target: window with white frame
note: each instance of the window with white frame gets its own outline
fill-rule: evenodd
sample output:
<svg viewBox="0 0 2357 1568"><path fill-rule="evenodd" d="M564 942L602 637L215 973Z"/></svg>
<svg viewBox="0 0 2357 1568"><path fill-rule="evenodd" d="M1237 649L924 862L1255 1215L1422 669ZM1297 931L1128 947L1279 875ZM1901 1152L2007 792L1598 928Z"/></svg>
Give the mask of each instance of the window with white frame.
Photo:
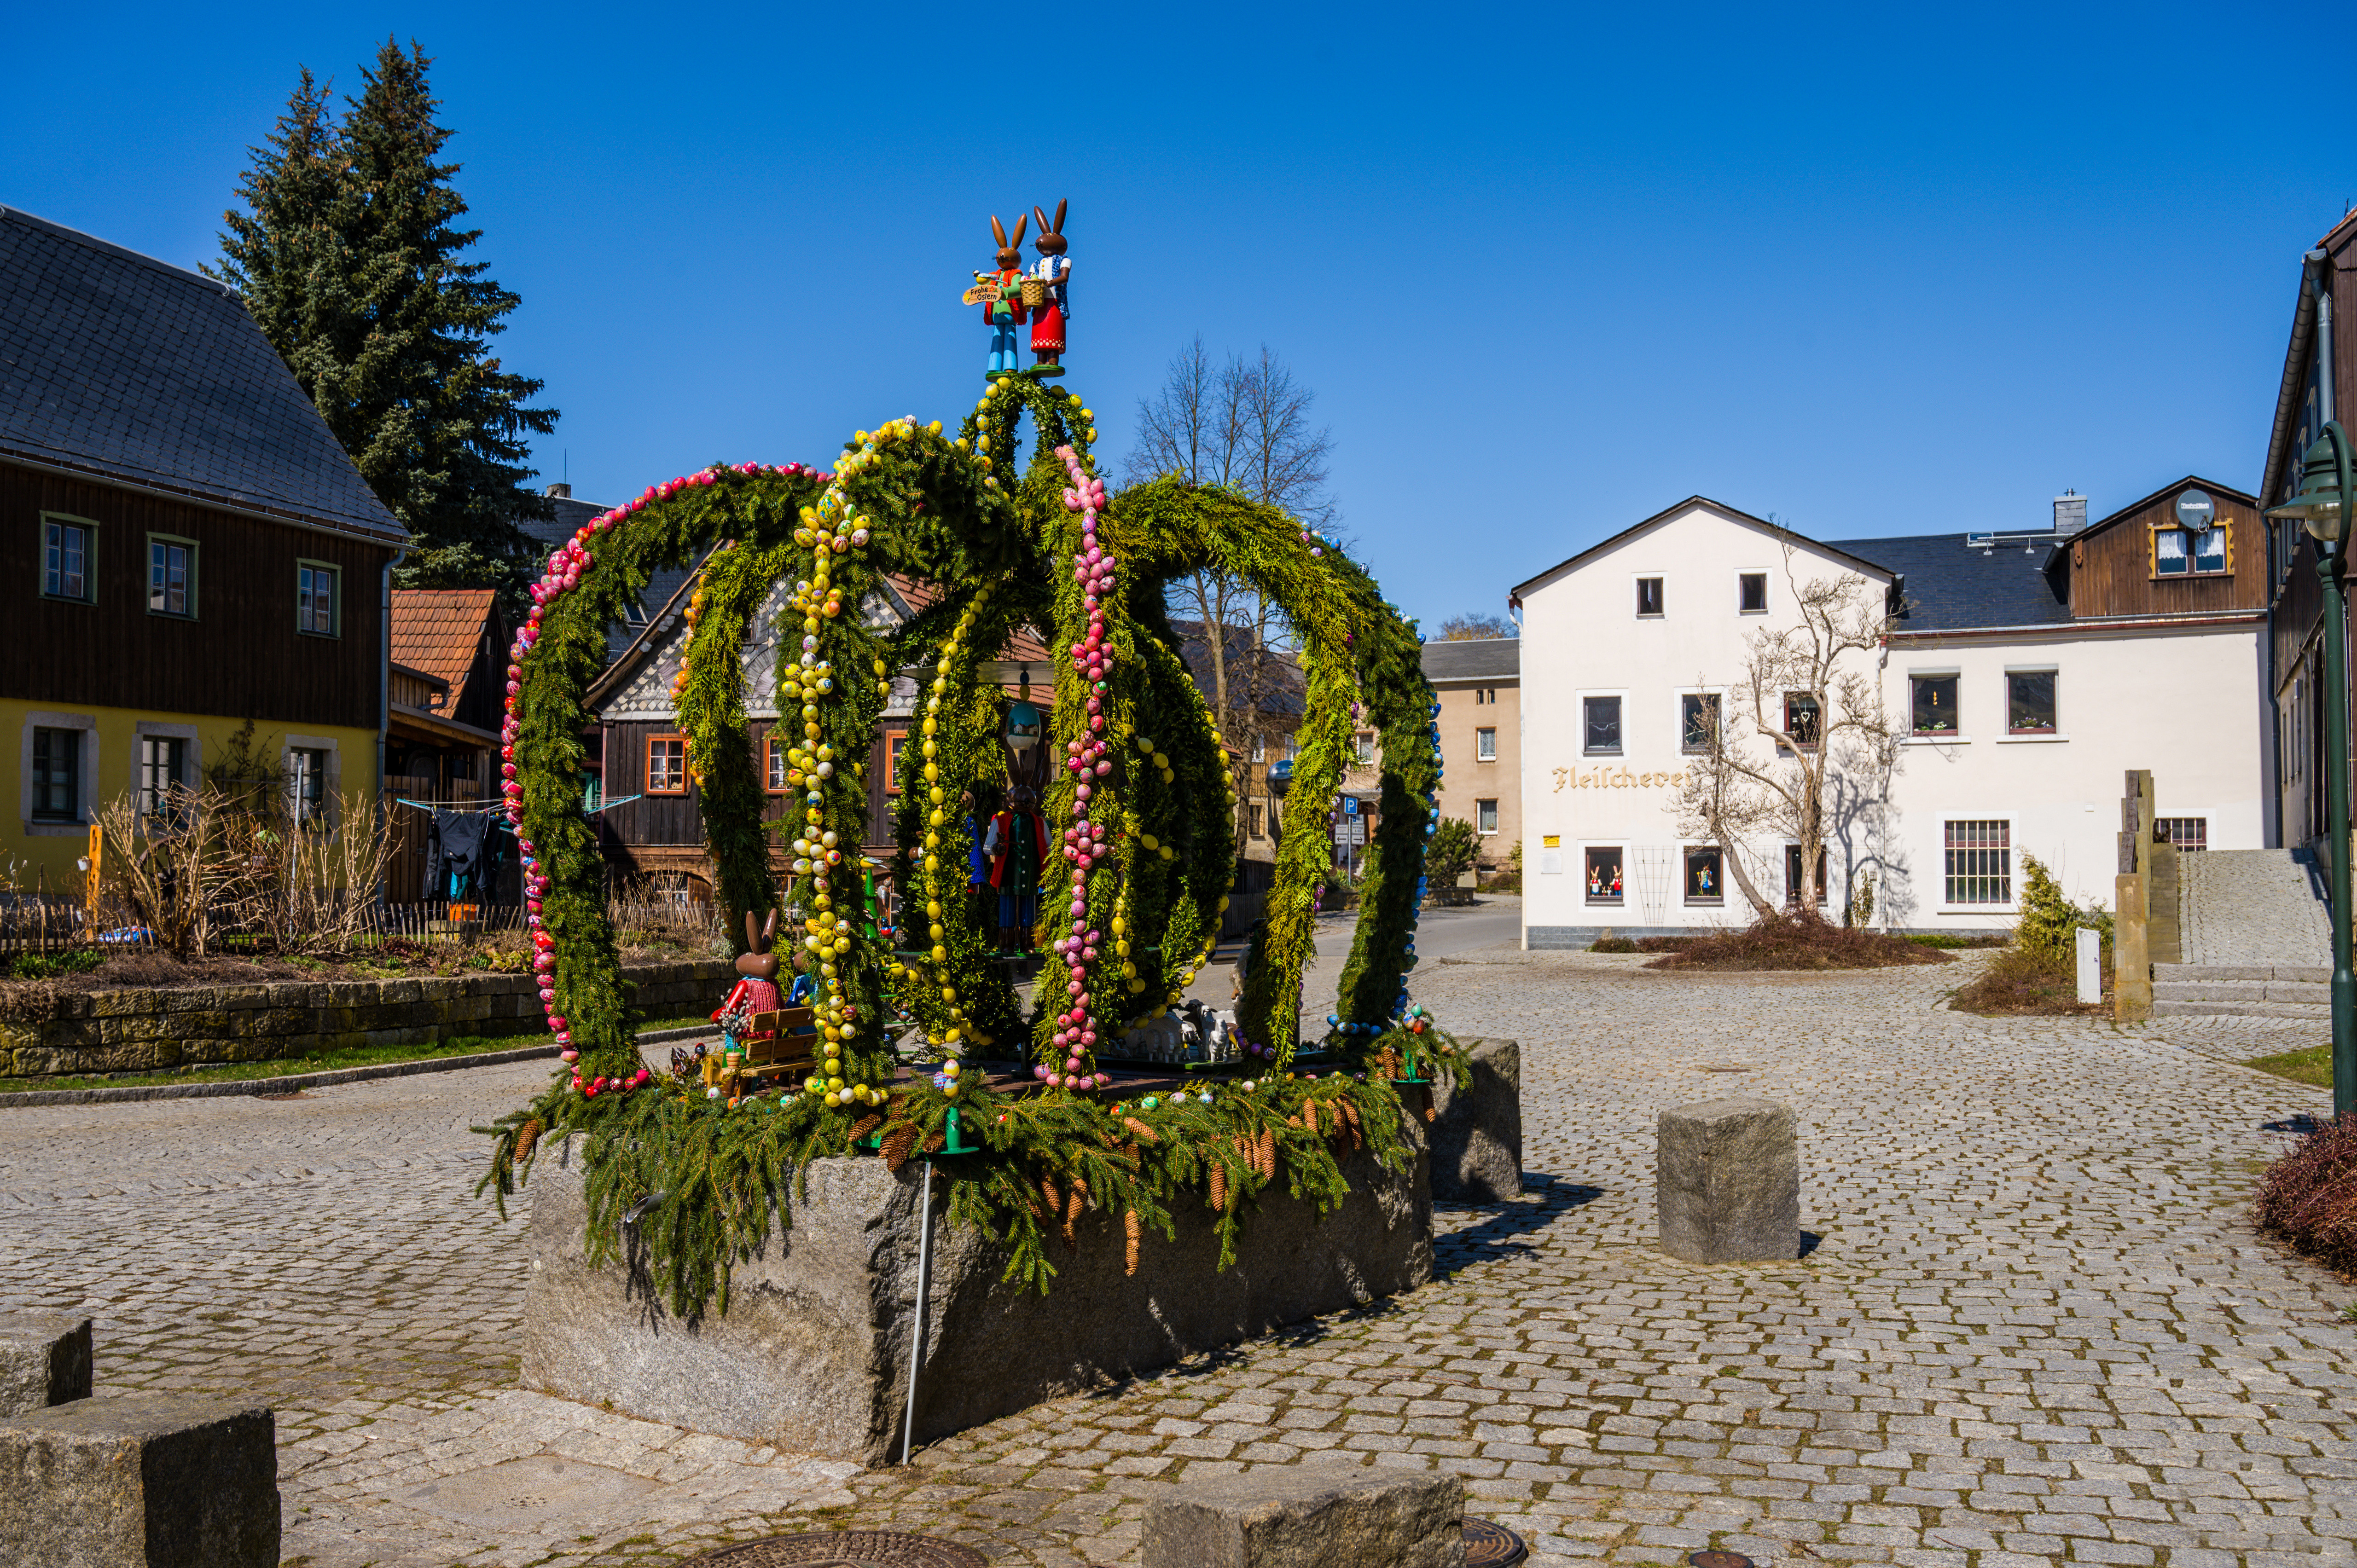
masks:
<svg viewBox="0 0 2357 1568"><path fill-rule="evenodd" d="M1586 697L1583 701L1583 752L1587 755L1620 755L1622 750L1621 718L1621 699L1619 695Z"/></svg>
<svg viewBox="0 0 2357 1568"><path fill-rule="evenodd" d="M1738 579L1738 611L1742 614L1764 614L1768 607L1768 575L1763 572L1740 574Z"/></svg>
<svg viewBox="0 0 2357 1568"><path fill-rule="evenodd" d="M1497 730L1493 727L1476 728L1476 761L1491 762L1497 761Z"/></svg>
<svg viewBox="0 0 2357 1568"><path fill-rule="evenodd" d="M1645 618L1661 617L1664 614L1663 579L1656 576L1636 578L1636 614Z"/></svg>
<svg viewBox="0 0 2357 1568"><path fill-rule="evenodd" d="M1949 820L1944 822L1944 902L1950 906L2009 906L2012 902L2009 822L2003 820Z"/></svg>
<svg viewBox="0 0 2357 1568"><path fill-rule="evenodd" d="M2051 735L2057 733L2057 671L2050 670L2007 671L2007 733L2017 735Z"/></svg>
<svg viewBox="0 0 2357 1568"><path fill-rule="evenodd" d="M306 635L334 637L339 633L339 570L333 565L309 561L298 562L297 581L297 630Z"/></svg>
<svg viewBox="0 0 2357 1568"><path fill-rule="evenodd" d="M1494 800L1480 800L1476 801L1476 819L1477 832L1483 835L1493 835L1499 831L1498 801Z"/></svg>
<svg viewBox="0 0 2357 1568"><path fill-rule="evenodd" d="M286 759L289 804L296 820L307 825L322 824L326 819L328 754L325 749L297 747L289 749Z"/></svg>
<svg viewBox="0 0 2357 1568"><path fill-rule="evenodd" d="M1718 694L1706 693L1681 693L1680 702L1681 750L1688 754L1703 754L1708 751L1719 721L1720 701Z"/></svg>
<svg viewBox="0 0 2357 1568"><path fill-rule="evenodd" d="M139 739L139 803L142 815L152 819L166 817L174 808L174 792L190 783L186 775L187 741L181 737L145 736Z"/></svg>
<svg viewBox="0 0 2357 1568"><path fill-rule="evenodd" d="M152 533L149 537L149 576L148 607L149 613L179 618L192 618L197 614L198 545L192 541Z"/></svg>

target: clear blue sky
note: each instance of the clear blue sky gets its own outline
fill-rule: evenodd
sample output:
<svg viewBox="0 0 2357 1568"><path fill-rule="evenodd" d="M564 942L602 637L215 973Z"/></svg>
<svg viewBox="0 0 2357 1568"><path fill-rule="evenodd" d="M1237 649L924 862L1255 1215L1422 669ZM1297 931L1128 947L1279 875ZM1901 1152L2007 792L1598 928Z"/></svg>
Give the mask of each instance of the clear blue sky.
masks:
<svg viewBox="0 0 2357 1568"><path fill-rule="evenodd" d="M852 430L899 413L952 418L977 394L987 335L955 295L990 250L986 217L1071 199L1074 311L1069 362L1116 459L1173 349L1199 330L1215 350L1275 348L1318 393L1345 525L1394 600L1423 618L1501 607L1507 586L1688 493L1701 492L1823 537L2035 525L2065 486L2107 511L2190 469L2246 489L2257 481L2302 252L2357 198L2345 70L2357 54L2357 5L2329 2L2225 6L1764 7L780 6L39 6L10 21L10 90L0 101L0 199L183 264L206 260L245 154L279 112L301 63L349 88L388 30L425 45L492 274L524 298L501 349L565 414L539 463L590 499L615 499L711 459L824 459ZM2344 81L2331 143L2313 124L2322 60Z"/></svg>

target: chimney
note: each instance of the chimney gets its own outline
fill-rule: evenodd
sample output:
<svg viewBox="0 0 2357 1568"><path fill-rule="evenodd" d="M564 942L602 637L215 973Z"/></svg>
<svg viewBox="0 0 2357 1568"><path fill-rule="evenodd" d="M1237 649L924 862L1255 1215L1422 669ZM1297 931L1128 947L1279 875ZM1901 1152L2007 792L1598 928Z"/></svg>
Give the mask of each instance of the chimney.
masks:
<svg viewBox="0 0 2357 1568"><path fill-rule="evenodd" d="M572 491L569 483L560 482L551 484L545 487L544 495L552 499L571 499ZM2058 515L2061 502L2058 502Z"/></svg>
<svg viewBox="0 0 2357 1568"><path fill-rule="evenodd" d="M2064 494L2054 499L2052 505L2053 532L2059 535L2069 535L2083 530L2087 523L2088 500L2072 490L2067 490Z"/></svg>

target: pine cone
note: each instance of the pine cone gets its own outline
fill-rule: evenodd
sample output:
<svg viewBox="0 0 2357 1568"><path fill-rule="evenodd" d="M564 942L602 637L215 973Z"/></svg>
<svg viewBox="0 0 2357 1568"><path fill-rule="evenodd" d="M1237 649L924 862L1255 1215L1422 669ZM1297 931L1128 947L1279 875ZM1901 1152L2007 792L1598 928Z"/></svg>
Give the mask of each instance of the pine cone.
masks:
<svg viewBox="0 0 2357 1568"><path fill-rule="evenodd" d="M917 1142L918 1131L912 1124L904 1123L893 1129L882 1141L881 1151L888 1171L896 1172L909 1160Z"/></svg>
<svg viewBox="0 0 2357 1568"><path fill-rule="evenodd" d="M1159 1141L1158 1137L1147 1124L1134 1117L1125 1117L1123 1123L1133 1132L1141 1144L1154 1144Z"/></svg>
<svg viewBox="0 0 2357 1568"><path fill-rule="evenodd" d="M1039 1180L1046 1207L1042 1217L1052 1221L1060 1216L1064 1207L1063 1197L1049 1176L1042 1175Z"/></svg>
<svg viewBox="0 0 2357 1568"><path fill-rule="evenodd" d="M1135 1209L1128 1209L1125 1214L1125 1275L1135 1276L1139 1264L1143 1225Z"/></svg>
<svg viewBox="0 0 2357 1568"><path fill-rule="evenodd" d="M1068 1246L1076 1246L1075 1226L1084 1209L1086 1195L1086 1185L1076 1177L1067 1198L1062 1222L1062 1233Z"/></svg>
<svg viewBox="0 0 2357 1568"><path fill-rule="evenodd" d="M1227 1182L1225 1166L1214 1157L1209 1165L1208 1181L1211 1205L1215 1212L1224 1213L1227 1207Z"/></svg>
<svg viewBox="0 0 2357 1568"><path fill-rule="evenodd" d="M1264 1181L1274 1181L1276 1175L1276 1139L1273 1129L1264 1126L1260 1133L1256 1150L1258 1171Z"/></svg>
<svg viewBox="0 0 2357 1568"><path fill-rule="evenodd" d="M535 1117L527 1122L520 1132L516 1140L513 1156L514 1163L522 1164L529 1162L543 1130L543 1123Z"/></svg>
<svg viewBox="0 0 2357 1568"><path fill-rule="evenodd" d="M880 1114L870 1112L861 1117L854 1125L851 1131L851 1137L856 1140L866 1137L884 1123L884 1118Z"/></svg>

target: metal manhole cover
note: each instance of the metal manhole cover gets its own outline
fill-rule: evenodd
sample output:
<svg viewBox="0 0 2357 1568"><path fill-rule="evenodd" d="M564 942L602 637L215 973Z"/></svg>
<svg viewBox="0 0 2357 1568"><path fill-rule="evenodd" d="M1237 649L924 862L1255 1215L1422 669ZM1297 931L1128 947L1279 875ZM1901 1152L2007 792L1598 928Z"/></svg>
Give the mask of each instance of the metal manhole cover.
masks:
<svg viewBox="0 0 2357 1568"><path fill-rule="evenodd" d="M1527 1555L1527 1545L1517 1533L1491 1520L1468 1516L1463 1522L1466 1568L1510 1568L1523 1562Z"/></svg>
<svg viewBox="0 0 2357 1568"><path fill-rule="evenodd" d="M988 1559L972 1548L938 1539L894 1531L856 1531L805 1533L769 1538L717 1550L692 1560L684 1568L987 1568Z"/></svg>
<svg viewBox="0 0 2357 1568"><path fill-rule="evenodd" d="M1705 1550L1689 1554L1688 1563L1695 1568L1755 1568L1754 1561L1742 1553L1716 1550Z"/></svg>

